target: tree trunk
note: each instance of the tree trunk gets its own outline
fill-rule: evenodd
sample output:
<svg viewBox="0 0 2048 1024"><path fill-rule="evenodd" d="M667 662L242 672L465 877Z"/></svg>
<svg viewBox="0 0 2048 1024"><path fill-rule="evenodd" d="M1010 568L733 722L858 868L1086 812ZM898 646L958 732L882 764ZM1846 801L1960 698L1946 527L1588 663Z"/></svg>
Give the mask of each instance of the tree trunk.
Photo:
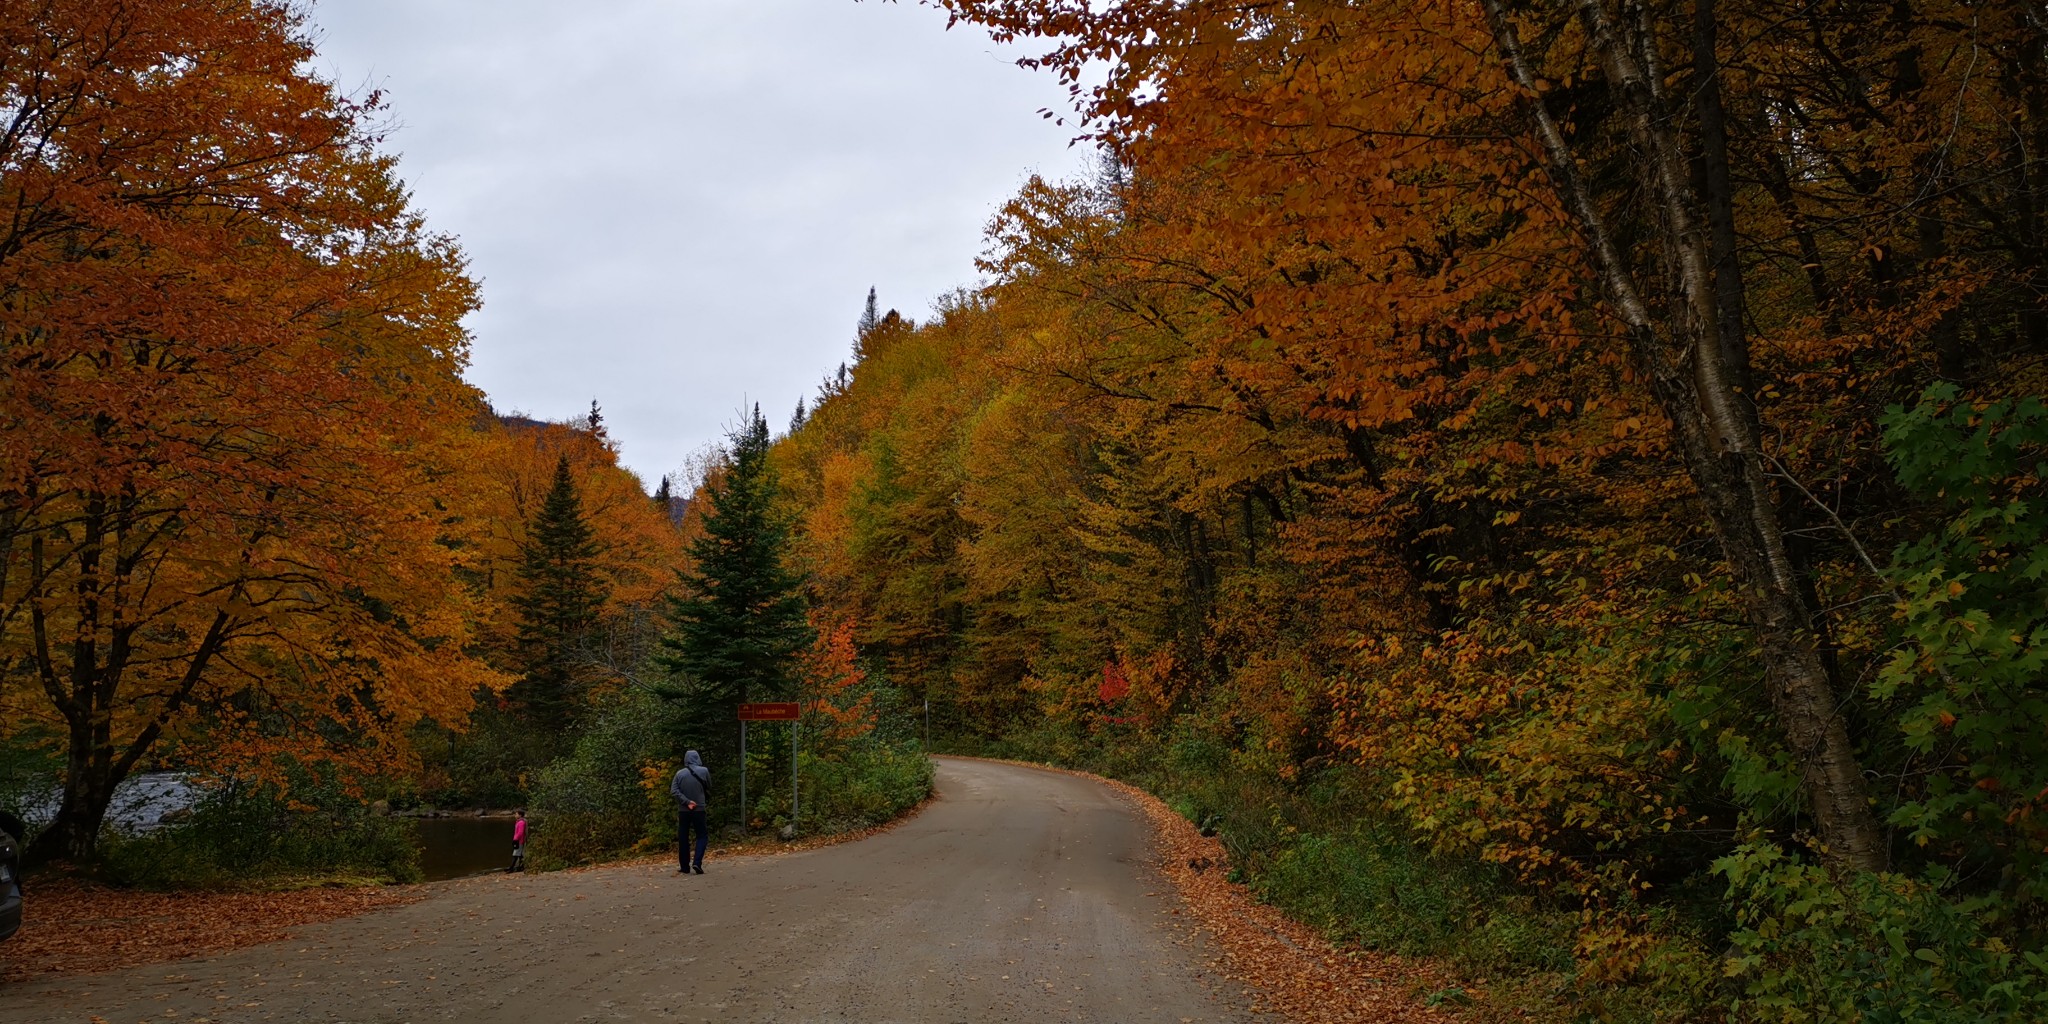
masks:
<svg viewBox="0 0 2048 1024"><path fill-rule="evenodd" d="M1745 319L1746 311L1743 279L1736 251L1737 236L1727 142L1727 124L1720 85L1717 46L1718 27L1714 0L1695 0L1693 43L1695 82L1692 94L1698 114L1700 180L1697 193L1703 198L1709 229L1709 254L1716 335L1723 363L1728 367L1729 384L1745 397L1740 406L1752 435L1757 431L1754 403L1746 398L1752 393Z"/></svg>
<svg viewBox="0 0 2048 1024"><path fill-rule="evenodd" d="M74 720L70 728L65 780L55 821L27 848L26 857L35 864L54 861L88 862L95 856L97 839L119 782L110 746L102 743L89 722Z"/></svg>
<svg viewBox="0 0 2048 1024"><path fill-rule="evenodd" d="M1616 25L1598 0L1576 0L1577 13L1602 63L1655 197L1656 239L1669 285L1663 296L1668 323L1652 313L1629 263L1607 227L1565 134L1539 98L1537 79L1501 0L1483 0L1489 22L1513 78L1532 97L1527 105L1561 198L1578 224L1610 305L1626 327L1632 354L1672 426L1674 443L1708 513L1725 559L1742 587L1747 618L1759 644L1778 728L1801 773L1802 784L1827 860L1856 869L1878 870L1886 866L1884 836L1871 810L1863 774L1811 631L1812 614L1791 561L1759 443L1755 414L1743 386L1748 370L1745 343L1723 337L1724 329L1742 330L1739 275L1732 274L1732 207L1711 210L1704 224L1696 211L1731 201L1725 189L1725 151L1708 155L1722 161L1720 185L1707 167L1705 200L1692 184L1652 34L1658 26L1645 11L1639 24ZM1712 43L1714 11L1695 12L1693 43ZM1718 89L1714 67L1703 67L1699 89ZM1722 126L1717 91L1711 104L1715 132Z"/></svg>
<svg viewBox="0 0 2048 1024"><path fill-rule="evenodd" d="M72 589L78 621L70 645L52 644L47 610L41 599L30 603L34 662L44 688L68 724L66 776L56 819L31 845L27 854L35 861L67 860L82 863L91 860L116 787L131 773L189 699L237 623L226 611L216 611L177 681L160 694L161 702L133 736L117 743L113 730L115 713L132 655L137 620L122 615L118 604L133 562L122 549L128 533L129 504L93 493L82 502L81 541L73 555L79 579ZM40 576L44 570L41 537L31 539L31 569ZM229 595L230 604L243 596L239 585Z"/></svg>

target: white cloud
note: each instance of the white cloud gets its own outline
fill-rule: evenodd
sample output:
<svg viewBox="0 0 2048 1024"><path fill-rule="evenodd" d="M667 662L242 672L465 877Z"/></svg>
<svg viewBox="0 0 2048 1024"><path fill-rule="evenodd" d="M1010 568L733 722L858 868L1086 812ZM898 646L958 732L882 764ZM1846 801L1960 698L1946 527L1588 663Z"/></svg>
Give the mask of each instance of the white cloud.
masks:
<svg viewBox="0 0 2048 1024"><path fill-rule="evenodd" d="M1063 177L1081 171L1085 158L1039 110L1065 107L1065 89L1049 75L1022 70L975 28L946 31L944 14L921 6L829 0L590 0L574 5L526 0L323 0L313 11L323 70L341 85L383 88L399 128L388 141L432 226L460 237L484 286L485 309L470 321L477 340L471 377L499 405L554 419L579 414L597 397L629 464L651 482L718 435L745 401L759 401L773 424L849 354L852 326L870 284L887 305L921 316L932 299L972 280L983 226L1032 171Z"/></svg>

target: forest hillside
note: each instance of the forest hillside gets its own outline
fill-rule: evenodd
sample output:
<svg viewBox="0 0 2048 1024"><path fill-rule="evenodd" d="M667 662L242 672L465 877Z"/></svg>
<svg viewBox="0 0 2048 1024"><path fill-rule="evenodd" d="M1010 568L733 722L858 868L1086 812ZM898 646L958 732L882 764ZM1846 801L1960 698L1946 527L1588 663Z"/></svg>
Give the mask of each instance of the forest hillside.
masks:
<svg viewBox="0 0 2048 1024"><path fill-rule="evenodd" d="M775 451L819 598L957 748L1048 759L1143 780L1222 835L1258 891L1349 941L1458 959L1472 975L1577 1020L2022 1020L2048 1014L2048 732L2048 518L2041 507L2048 460L2048 317L2042 275L2048 29L2029 5L1185 3L945 0L954 20L1043 48L1035 66L1075 84L1079 131L1106 155L1092 181L1030 181L991 224L983 287L944 300L926 322L870 316L851 366Z"/></svg>

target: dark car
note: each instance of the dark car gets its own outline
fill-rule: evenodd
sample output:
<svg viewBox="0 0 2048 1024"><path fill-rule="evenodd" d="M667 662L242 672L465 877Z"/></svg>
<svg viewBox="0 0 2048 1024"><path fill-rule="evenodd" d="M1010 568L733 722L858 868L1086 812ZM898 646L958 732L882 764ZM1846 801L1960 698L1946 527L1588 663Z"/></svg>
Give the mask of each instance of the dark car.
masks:
<svg viewBox="0 0 2048 1024"><path fill-rule="evenodd" d="M0 811L0 941L10 937L21 927L23 912L23 897L19 872L19 838L24 832L20 819Z"/></svg>

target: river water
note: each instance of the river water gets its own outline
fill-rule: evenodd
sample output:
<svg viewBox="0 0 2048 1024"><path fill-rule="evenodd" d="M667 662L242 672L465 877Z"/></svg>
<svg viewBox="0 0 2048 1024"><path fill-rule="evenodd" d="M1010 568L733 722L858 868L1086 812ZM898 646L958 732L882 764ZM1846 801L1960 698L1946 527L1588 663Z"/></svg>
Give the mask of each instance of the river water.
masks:
<svg viewBox="0 0 2048 1024"><path fill-rule="evenodd" d="M105 819L106 826L128 834L141 834L160 828L166 816L190 808L205 795L205 790L195 783L192 774L179 772L158 772L131 775L116 786ZM21 810L22 817L32 826L45 825L56 816L59 806L59 792L52 789L39 795L28 798Z"/></svg>
<svg viewBox="0 0 2048 1024"><path fill-rule="evenodd" d="M502 869L509 866L513 820L506 818L450 817L446 818L420 818L413 821L416 841L421 851L420 865L426 881L464 877Z"/></svg>

